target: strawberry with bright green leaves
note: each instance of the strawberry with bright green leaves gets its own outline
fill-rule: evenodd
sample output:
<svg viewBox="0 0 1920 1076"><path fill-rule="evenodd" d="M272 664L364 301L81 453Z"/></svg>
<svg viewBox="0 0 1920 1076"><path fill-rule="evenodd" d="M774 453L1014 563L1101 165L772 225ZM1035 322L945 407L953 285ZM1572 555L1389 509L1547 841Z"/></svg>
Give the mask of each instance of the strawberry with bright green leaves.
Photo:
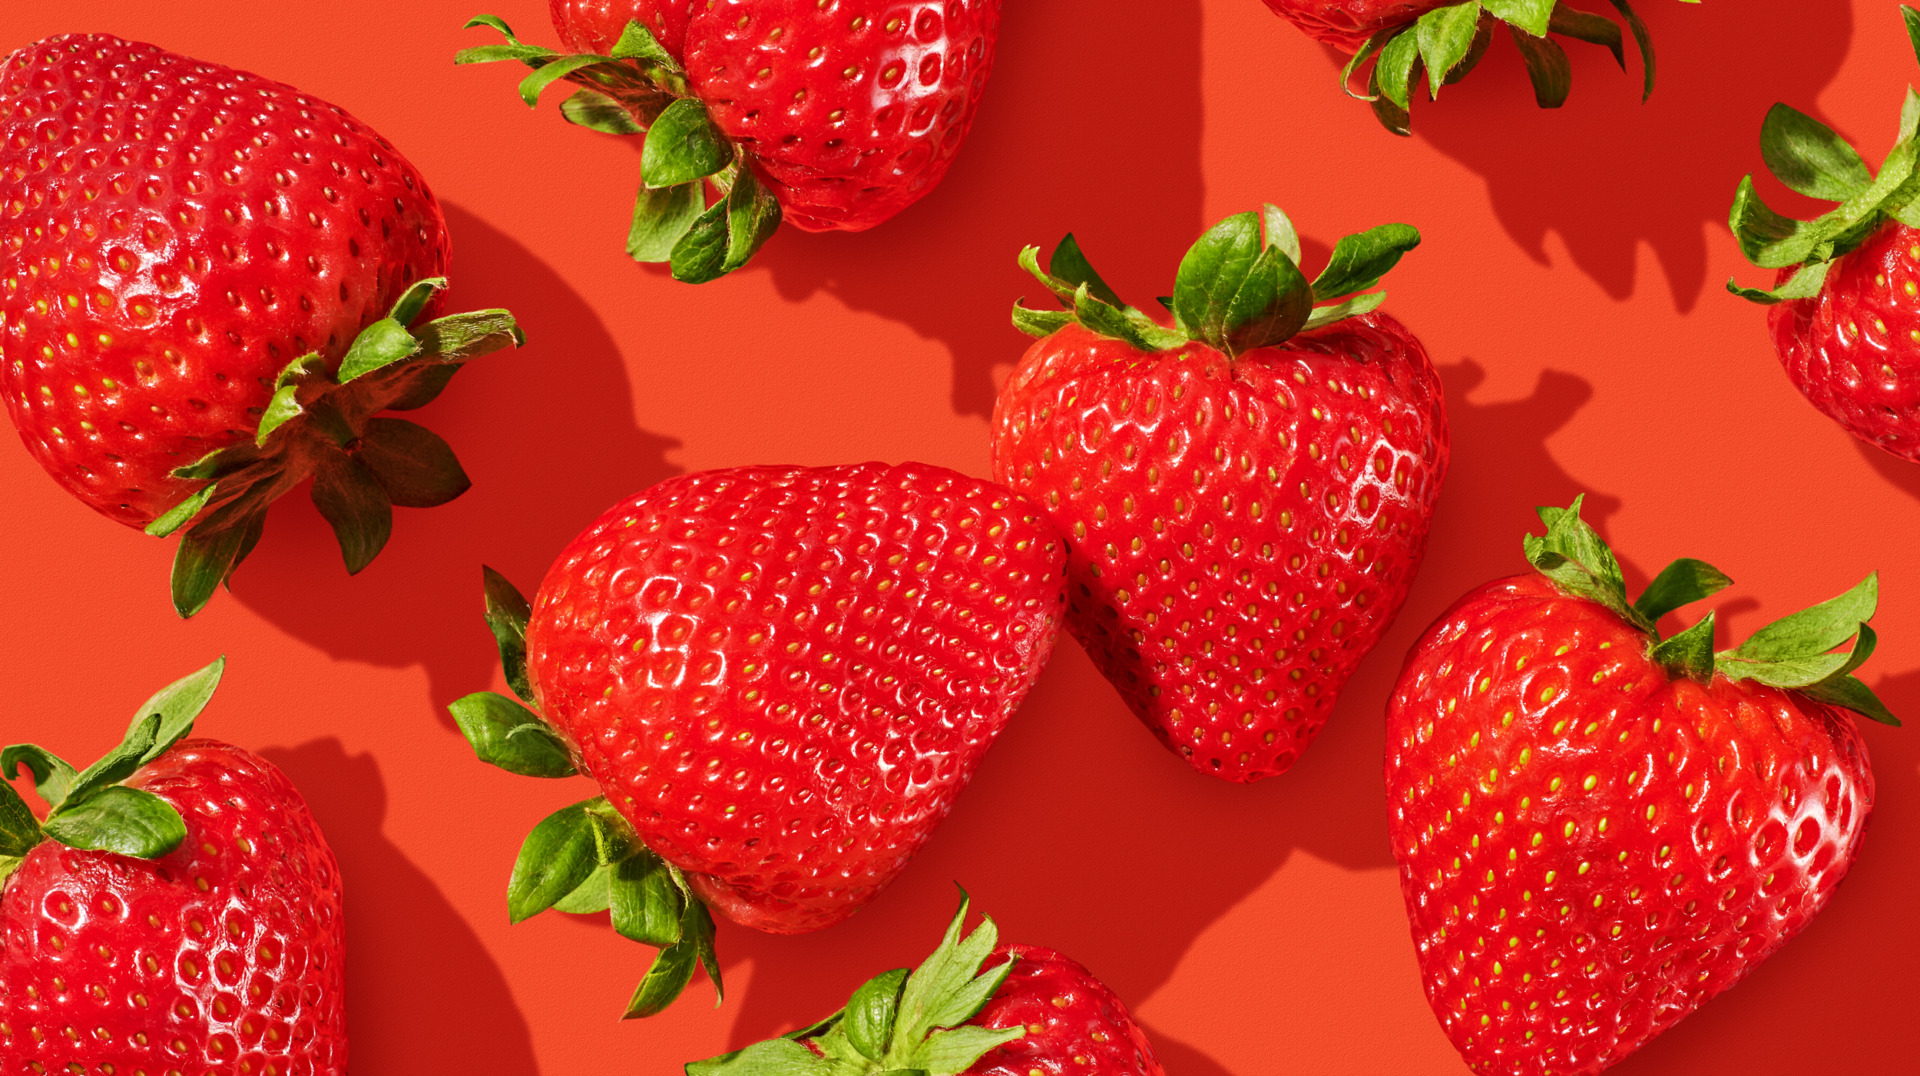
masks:
<svg viewBox="0 0 1920 1076"><path fill-rule="evenodd" d="M1761 149L1766 166L1786 187L1808 196L1841 204L1813 221L1797 221L1773 211L1761 199L1750 175L1740 183L1729 221L1748 260L1777 274L1771 290L1728 285L1732 293L1770 307L1768 320L1775 347L1790 380L1813 405L1859 439L1908 460L1920 461L1920 201L1920 97L1909 87L1896 143L1875 175L1852 146L1824 124L1782 103L1774 105L1762 126ZM1901 9L1915 53L1920 56L1920 12L1904 5Z"/></svg>
<svg viewBox="0 0 1920 1076"><path fill-rule="evenodd" d="M837 924L874 899L929 839L1044 666L1057 634L1065 586L1059 537L1036 506L1005 488L926 463L743 467L673 477L614 506L560 553L530 604L500 575L487 571L487 614L515 700L483 691L454 702L453 715L481 760L530 777L590 776L602 793L544 819L524 842L507 890L515 922L552 907L566 913L608 910L617 933L661 950L628 1005L627 1016L647 1016L670 1004L701 965L718 988L713 914L768 933L802 933Z"/></svg>
<svg viewBox="0 0 1920 1076"><path fill-rule="evenodd" d="M18 743L0 751L0 771L10 780L27 771L49 810L38 819L10 784L0 780L0 1075L226 1073L344 1076L347 1070L341 881L334 858L300 795L277 767L247 751L215 740L185 738L216 688L225 665L219 661L161 690L139 709L120 746L80 771L39 746Z"/></svg>
<svg viewBox="0 0 1920 1076"><path fill-rule="evenodd" d="M1389 224L1338 240L1326 269L1312 283L1299 271L1300 243L1287 216L1272 206L1228 218L1202 236L1182 259L1170 298L1171 328L1120 301L1067 236L1041 271L1035 247L1019 259L1064 309L1013 308L1015 326L1037 337L1000 392L990 426L993 475L1040 505L1068 541L1069 628L1143 724L1199 773L1246 783L1286 771L1321 730L1354 668L1386 631L1412 585L1449 458L1442 387L1420 342L1401 323L1375 310L1385 296L1369 290L1420 238L1410 225Z"/></svg>
<svg viewBox="0 0 1920 1076"><path fill-rule="evenodd" d="M712 280L745 264L783 221L806 231L864 230L887 220L930 192L951 166L975 117L994 58L1001 0L896 3L891 0L714 0L696 5L683 0L551 0L552 21L571 54L521 43L497 16L473 19L506 35L507 43L464 50L459 63L519 60L534 69L519 86L522 99L532 107L543 89L562 78L580 88L561 107L567 120L603 133L644 136L638 193L627 252L639 262L667 262L675 279L698 283Z"/></svg>
<svg viewBox="0 0 1920 1076"><path fill-rule="evenodd" d="M937 949L915 969L894 969L863 983L842 1010L810 1027L684 1067L688 1076L874 1076L911 1071L933 1076L1032 1076L1035 1072L1086 1076L1164 1076L1153 1049L1124 1004L1081 965L1053 950L1018 944L998 944L998 929L989 917L963 936L969 905L965 897Z"/></svg>
<svg viewBox="0 0 1920 1076"><path fill-rule="evenodd" d="M1402 136L1410 132L1410 109L1416 90L1424 84L1435 99L1443 86L1465 77L1481 61L1498 28L1504 27L1522 54L1540 108L1558 108L1568 97L1572 75L1570 59L1555 38L1567 38L1605 46L1625 70L1624 38L1620 22L1553 0L1266 0L1267 6L1315 39L1353 55L1342 74L1343 85L1350 87L1359 71L1368 70L1366 99L1382 124ZM1651 94L1655 80L1655 58L1648 29L1627 0L1610 0L1637 44L1644 66L1643 99Z"/></svg>
<svg viewBox="0 0 1920 1076"><path fill-rule="evenodd" d="M1390 833L1427 995L1444 1030L1473 1071L1490 1076L1590 1076L1617 1062L1733 984L1802 930L1827 903L1859 854L1875 783L1856 717L1898 723L1855 672L1874 650L1875 576L1840 596L1764 626L1736 648L1714 650L1714 614L1664 639L1656 626L1664 617L1729 585L1726 575L1698 559L1675 560L1630 603L1615 555L1579 514L1578 498L1569 509L1541 508L1547 534L1523 542L1531 573L1485 584L1463 597L1413 646L1388 707L1386 774Z"/></svg>

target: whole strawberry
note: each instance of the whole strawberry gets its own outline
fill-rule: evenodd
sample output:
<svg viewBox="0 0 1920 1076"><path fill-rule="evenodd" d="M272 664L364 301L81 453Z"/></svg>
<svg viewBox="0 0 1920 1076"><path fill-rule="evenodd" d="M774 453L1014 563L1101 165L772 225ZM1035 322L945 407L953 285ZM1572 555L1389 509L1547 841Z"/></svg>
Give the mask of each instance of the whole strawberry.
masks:
<svg viewBox="0 0 1920 1076"><path fill-rule="evenodd" d="M1540 108L1558 108L1567 100L1571 81L1571 62L1554 37L1565 37L1605 46L1625 70L1624 38L1620 23L1548 0L1265 0L1268 7L1316 40L1353 55L1341 76L1345 86L1371 61L1364 100L1371 101L1377 119L1392 132L1405 135L1410 131L1410 110L1415 89L1424 82L1435 99L1443 86L1464 78L1482 59L1498 26L1504 25L1521 53ZM1647 28L1627 0L1610 0L1633 37L1644 63L1643 99L1653 91L1656 61Z"/></svg>
<svg viewBox="0 0 1920 1076"><path fill-rule="evenodd" d="M1339 240L1327 270L1310 285L1298 269L1299 244L1288 218L1269 205L1263 246L1260 214L1235 215L1206 233L1182 260L1169 304L1178 327L1170 330L1120 302L1067 236L1042 273L1032 247L1020 259L1069 310L1014 309L1015 325L1038 336L1000 394L991 423L995 478L1040 504L1068 540L1069 627L1142 722L1200 773L1247 783L1288 770L1322 727L1354 667L1382 636L1404 599L1419 562L1449 454L1442 390L1421 344L1394 319L1372 312L1384 295L1363 294L1420 239L1413 227L1391 224Z"/></svg>
<svg viewBox="0 0 1920 1076"><path fill-rule="evenodd" d="M887 971L859 987L841 1012L800 1031L684 1067L689 1076L882 1076L887 1073L918 1072L931 1076L1030 1076L1036 1073L1072 1073L1076 1076L1162 1076L1163 1070L1147 1040L1123 1003L1081 965L1052 950L1017 944L996 945L998 929L990 918L962 937L969 904L964 898L939 947L916 968Z"/></svg>
<svg viewBox="0 0 1920 1076"><path fill-rule="evenodd" d="M1491 1076L1584 1076L1607 1068L1733 984L1802 929L1825 904L1857 856L1875 792L1864 745L1851 712L1898 724L1853 672L1872 652L1876 581L1763 628L1736 649L1713 652L1714 615L1664 640L1654 627L1667 613L1724 588L1728 578L1699 560L1676 560L1630 605L1613 553L1579 515L1579 500L1569 509L1541 509L1548 533L1524 542L1536 573L1488 583L1456 602L1413 648L1389 705L1386 766L1390 832L1427 995L1446 1033L1473 1071ZM1830 652L1857 635L1852 652Z"/></svg>
<svg viewBox="0 0 1920 1076"><path fill-rule="evenodd" d="M1920 106L1910 89L1897 142L1875 176L1849 144L1824 124L1783 104L1775 104L1763 124L1760 149L1768 169L1788 187L1804 195L1843 203L1826 215L1807 223L1786 218L1763 204L1750 175L1739 186L1729 221L1746 257L1757 266L1777 270L1776 287L1770 291L1727 285L1734 294L1771 307L1769 322L1777 351L1791 381L1815 407L1860 439L1909 460L1920 461L1920 228L1919 183L1913 182L1920 158ZM1920 11L1901 7L1916 53L1920 55Z"/></svg>
<svg viewBox="0 0 1920 1076"><path fill-rule="evenodd" d="M707 282L744 265L783 219L806 231L865 230L888 219L931 191L946 172L971 126L993 62L1001 0L963 0L905 5L879 0L719 0L695 5L669 0L551 0L552 21L572 55L522 44L499 18L484 15L467 24L492 26L510 43L464 50L457 63L520 60L535 70L520 84L521 97L532 107L544 87L562 77L581 87L561 108L568 120L609 134L645 134L639 192L627 248L641 262L667 262L677 280Z"/></svg>
<svg viewBox="0 0 1920 1076"><path fill-rule="evenodd" d="M141 709L121 746L82 772L32 744L5 748L0 767L12 779L24 764L51 810L39 822L11 786L0 781L0 1075L33 1076L48 1073L270 1073L342 1076L347 1070L341 889L338 866L299 794L276 767L243 749L208 739L183 739L219 681L220 661L160 692Z"/></svg>
<svg viewBox="0 0 1920 1076"><path fill-rule="evenodd" d="M554 905L568 912L610 908L618 932L663 949L629 1006L629 1017L658 1012L686 986L697 956L718 985L709 908L743 925L781 934L817 930L852 915L895 877L938 825L1046 661L1057 632L1064 587L1059 539L1034 505L1000 487L926 464L744 468L670 478L616 506L574 540L550 569L531 608L505 580L488 571L488 614L511 686L539 715L502 696L481 692L454 703L453 714L481 759L534 777L586 773L604 793L543 820L523 847L508 891L515 921Z"/></svg>
<svg viewBox="0 0 1920 1076"><path fill-rule="evenodd" d="M420 406L436 396L463 361L515 342L518 330L504 310L458 315L409 329L445 283L446 235L440 209L416 171L381 137L333 105L257 76L104 35L66 35L21 48L0 65L0 389L27 449L65 489L108 517L162 536L186 526L174 567L173 600L182 616L198 611L259 539L269 502L311 476L313 500L336 531L347 567L356 573L381 549L391 528L391 505L431 506L458 496L469 483L445 443L420 426L376 412Z"/></svg>

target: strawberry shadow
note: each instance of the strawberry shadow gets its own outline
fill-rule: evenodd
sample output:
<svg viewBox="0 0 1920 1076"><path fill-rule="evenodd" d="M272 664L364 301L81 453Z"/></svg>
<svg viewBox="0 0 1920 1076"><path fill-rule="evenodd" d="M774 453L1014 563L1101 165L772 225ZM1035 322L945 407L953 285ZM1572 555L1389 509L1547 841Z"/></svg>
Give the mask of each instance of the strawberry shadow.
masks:
<svg viewBox="0 0 1920 1076"><path fill-rule="evenodd" d="M294 746L260 751L299 786L340 864L347 895L347 990L352 1065L357 1076L431 1072L482 1072L494 1076L538 1076L529 1027L500 968L474 932L434 882L383 834L387 792L378 762L369 754L349 755L338 739L326 738Z"/></svg>
<svg viewBox="0 0 1920 1076"><path fill-rule="evenodd" d="M474 484L471 490L451 503L431 510L396 509L393 537L379 558L355 578L344 575L330 530L301 491L274 506L265 540L234 578L234 596L280 627L336 658L387 667L425 666L436 718L451 728L444 704L488 685L497 672L497 659L481 621L480 564L492 564L531 594L554 555L574 534L619 498L674 473L664 454L678 442L636 427L630 408L630 384L620 347L585 301L525 247L463 207L445 206L455 253L448 310L503 306L520 314L527 346L474 360L435 403L408 416L438 433L455 449Z"/></svg>
<svg viewBox="0 0 1920 1076"><path fill-rule="evenodd" d="M1782 100L1817 116L1818 95L1840 68L1854 31L1851 4L1807 4L1800 0L1745 0L1741 4L1638 4L1658 48L1659 86L1643 106L1637 60L1622 74L1602 47L1569 41L1575 87L1561 110L1538 110L1518 52L1509 40L1498 40L1474 75L1414 109L1413 134L1484 177L1495 213L1510 237L1538 263L1550 263L1547 234L1557 233L1576 267L1615 299L1634 294L1641 246L1648 245L1663 270L1676 309L1690 311L1706 286L1709 244L1730 246L1725 221L1737 182L1748 172L1764 172L1757 147L1760 124L1771 104ZM1876 160L1887 146L1900 84L1887 85L1887 130L1856 132L1862 151ZM1800 207L1769 177L1756 177L1769 201L1784 211ZM1739 56L1739 68L1765 77L1728 78L1725 57ZM1877 17L1872 33L1898 33L1890 6L1883 26Z"/></svg>
<svg viewBox="0 0 1920 1076"><path fill-rule="evenodd" d="M1904 459L1877 447L1855 439L1855 447L1860 454L1889 485L1920 501L1920 463Z"/></svg>

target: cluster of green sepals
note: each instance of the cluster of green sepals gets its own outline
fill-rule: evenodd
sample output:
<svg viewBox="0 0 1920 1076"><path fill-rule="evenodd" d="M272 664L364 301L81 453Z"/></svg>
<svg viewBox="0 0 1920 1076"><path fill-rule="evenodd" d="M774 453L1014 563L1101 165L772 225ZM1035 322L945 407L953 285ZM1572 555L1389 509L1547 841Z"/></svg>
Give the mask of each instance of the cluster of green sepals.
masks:
<svg viewBox="0 0 1920 1076"><path fill-rule="evenodd" d="M14 873L28 852L47 838L74 849L102 851L150 859L170 854L187 836L184 821L174 807L151 793L120 784L184 739L217 687L225 667L224 657L160 690L137 711L120 745L82 771L36 744L14 744L0 751L0 836L0 886ZM23 766L31 775L36 792L48 805L47 817L41 822L8 782L19 777Z"/></svg>
<svg viewBox="0 0 1920 1076"><path fill-rule="evenodd" d="M1866 684L1853 674L1875 651L1877 637L1868 623L1877 606L1877 574L1872 573L1848 592L1765 625L1738 647L1716 652L1713 648L1715 617L1712 612L1687 629L1663 639L1655 626L1665 615L1723 590L1732 580L1710 564L1691 558L1676 559L1658 574L1635 601L1628 603L1622 571L1607 543L1579 515L1584 498L1577 496L1569 508L1542 507L1537 510L1548 531L1544 536L1528 535L1522 543L1528 562L1564 593L1599 603L1648 635L1651 658L1674 674L1707 684L1716 673L1734 681L1751 681L1793 691L1891 726L1900 724ZM1850 651L1834 652L1850 639L1856 642Z"/></svg>
<svg viewBox="0 0 1920 1076"><path fill-rule="evenodd" d="M757 179L688 88L685 69L639 21L630 21L609 55L564 53L519 42L506 22L489 14L469 20L466 27L489 26L507 37L508 44L465 49L455 56L458 64L518 60L533 70L519 85L520 98L531 108L546 87L562 78L581 87L560 106L566 120L602 133L645 136L641 164L642 185L636 200L627 251L637 262L667 263L675 280L705 283L742 267L776 230L782 217L778 201ZM709 185L720 196L710 205L706 202Z"/></svg>
<svg viewBox="0 0 1920 1076"><path fill-rule="evenodd" d="M1875 175L1850 144L1826 125L1780 102L1766 116L1761 133L1762 158L1771 173L1790 189L1812 198L1840 203L1837 208L1811 221L1799 221L1779 214L1761 201L1750 174L1741 180L1730 214L1730 225L1748 261L1764 269L1799 267L1787 280L1771 290L1747 288L1730 279L1727 286L1733 294L1766 305L1818 295L1835 260L1860 246L1888 220L1920 228L1920 133L1920 96L1909 86L1902 109L1897 139ZM1920 57L1920 12L1903 4L1901 11L1916 57Z"/></svg>
<svg viewBox="0 0 1920 1076"><path fill-rule="evenodd" d="M893 969L858 987L844 1009L813 1025L727 1054L685 1065L687 1076L959 1076L989 1051L1026 1034L1022 1027L996 1030L968 1024L997 992L1015 963L1014 957L991 968L981 968L997 945L997 929L990 917L962 938L970 903L963 890L961 903L938 948L914 970Z"/></svg>
<svg viewBox="0 0 1920 1076"><path fill-rule="evenodd" d="M461 313L409 328L446 280L434 277L412 285L384 317L361 331L331 374L323 355L308 352L282 368L252 441L219 449L171 472L177 477L205 483L146 527L147 534L164 538L192 522L178 544L171 582L173 605L183 618L198 613L258 543L270 503L312 475L312 501L334 530L348 571L356 574L380 552L391 533L392 507L434 507L461 495L471 484L448 444L420 425L378 413L422 407L437 396L466 361L525 341L511 314L501 308Z"/></svg>
<svg viewBox="0 0 1920 1076"><path fill-rule="evenodd" d="M625 1018L649 1017L663 1010L686 989L698 964L713 982L717 996L724 992L715 952L715 927L709 911L693 892L681 870L648 850L603 795L560 809L538 823L525 840L512 868L507 896L510 921L517 923L550 908L573 914L608 913L616 933L660 950L626 1006ZM506 681L520 701L490 692L473 693L454 702L448 707L479 760L519 775L546 778L570 777L578 772L565 742L530 706L537 705L527 673L525 633L531 609L525 597L497 571L485 567L485 620L496 640Z"/></svg>
<svg viewBox="0 0 1920 1076"><path fill-rule="evenodd" d="M1035 310L1016 301L1012 313L1013 326L1030 335L1043 338L1075 322L1098 334L1124 341L1145 352L1175 349L1196 339L1231 356L1280 343L1294 336L1379 307L1385 293L1363 294L1421 241L1417 229L1405 224L1386 224L1338 240L1324 271L1310 284L1299 268L1302 256L1299 236L1287 215L1268 204L1261 211L1236 214L1211 227L1186 253L1177 271L1173 294L1157 301L1174 315L1175 327L1167 328L1145 313L1124 303L1088 262L1072 233L1060 240L1043 271L1038 262L1039 247L1023 248L1018 264L1048 288L1064 310Z"/></svg>
<svg viewBox="0 0 1920 1076"><path fill-rule="evenodd" d="M1360 45L1341 75L1348 93L1371 103L1377 119L1391 132L1408 136L1413 93L1425 73L1430 97L1436 97L1443 86L1462 79L1480 62L1491 42L1495 24L1504 22L1521 53L1540 108L1558 108L1565 102L1571 86L1571 63L1551 34L1605 46L1625 71L1624 41L1621 26L1607 17L1579 10L1557 0L1468 0L1428 11L1415 21L1381 30ZM1644 70L1643 100L1650 96L1655 83L1655 57L1647 28L1627 0L1609 0L1629 29L1642 58ZM1355 74L1372 59L1365 96L1353 92Z"/></svg>

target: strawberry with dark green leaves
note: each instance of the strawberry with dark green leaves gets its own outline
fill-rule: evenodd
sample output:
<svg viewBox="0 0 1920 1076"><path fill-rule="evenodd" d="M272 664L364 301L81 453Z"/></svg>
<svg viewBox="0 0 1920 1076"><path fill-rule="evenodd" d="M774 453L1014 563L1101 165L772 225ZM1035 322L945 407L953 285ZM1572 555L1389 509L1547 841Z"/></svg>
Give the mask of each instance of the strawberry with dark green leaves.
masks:
<svg viewBox="0 0 1920 1076"><path fill-rule="evenodd" d="M928 464L745 467L673 477L613 507L562 551L530 605L498 574L487 572L487 613L515 699L483 692L456 701L451 710L481 760L541 778L586 774L603 794L556 812L530 834L513 869L507 904L515 922L551 907L570 913L608 909L617 932L661 950L628 1006L629 1017L656 1013L681 992L700 963L718 987L712 912L758 930L793 934L825 928L854 914L896 877L945 816L1045 663L1058 630L1064 586L1060 540L1036 506L1004 488Z"/></svg>
<svg viewBox="0 0 1920 1076"><path fill-rule="evenodd" d="M1762 201L1750 175L1739 186L1729 221L1745 255L1756 266L1777 271L1771 291L1728 284L1732 293L1770 307L1769 323L1776 350L1790 380L1816 408L1861 440L1908 460L1920 461L1920 203L1920 96L1908 89L1896 143L1875 174L1851 146L1827 126L1785 104L1775 104L1762 126L1761 153L1770 171L1787 187L1806 196L1841 203L1834 210L1810 222L1781 216ZM1901 9L1916 54L1920 56L1920 12L1904 5Z"/></svg>
<svg viewBox="0 0 1920 1076"><path fill-rule="evenodd" d="M688 1076L879 1076L909 1072L933 1076L1032 1076L1036 1073L1082 1076L1164 1076L1154 1050L1122 1001L1078 963L1052 950L1017 944L997 944L997 926L989 918L963 936L969 903L964 898L939 947L915 969L892 969L862 984L841 1011L807 1028L685 1067Z"/></svg>
<svg viewBox="0 0 1920 1076"><path fill-rule="evenodd" d="M0 773L13 780L27 770L49 811L39 820L10 784L0 781L0 1073L7 1075L225 1073L343 1076L347 1070L341 883L337 864L299 794L277 768L249 752L214 740L185 738L219 682L224 662L217 662L163 689L138 711L121 745L81 771L36 745L16 744L0 752Z"/></svg>
<svg viewBox="0 0 1920 1076"><path fill-rule="evenodd" d="M1664 639L1655 626L1668 615L1729 585L1728 577L1698 559L1676 560L1629 603L1618 562L1580 515L1578 499L1569 509L1541 509L1548 531L1523 543L1533 573L1488 583L1463 597L1414 645L1389 704L1386 767L1390 832L1428 998L1446 1033L1473 1071L1491 1076L1589 1076L1611 1066L1739 980L1796 934L1824 907L1856 859L1875 794L1858 717L1898 724L1855 672L1874 650L1875 576L1841 596L1768 624L1735 648L1714 650L1714 614Z"/></svg>
<svg viewBox="0 0 1920 1076"><path fill-rule="evenodd" d="M706 282L743 266L784 220L805 231L864 230L885 221L930 192L951 165L972 125L993 62L1000 18L1000 0L952 0L904 4L875 0L552 0L552 21L571 54L521 43L498 17L483 16L468 24L489 26L505 35L509 43L465 50L457 63L519 60L535 70L519 86L529 107L545 87L563 78L580 88L561 107L567 120L604 133L644 136L638 194L627 249L638 262L667 262L676 280Z"/></svg>
<svg viewBox="0 0 1920 1076"><path fill-rule="evenodd" d="M1272 207L1229 218L1200 237L1181 262L1170 299L1171 328L1120 301L1067 237L1042 271L1033 247L1020 260L1064 309L1014 308L1014 325L1037 337L1003 388L991 422L995 478L1040 504L1069 543L1069 628L1136 714L1163 743L1202 774L1247 783L1287 771L1322 728L1354 668L1385 632L1412 584L1449 457L1443 389L1422 346L1401 323L1375 310L1385 296L1368 290L1420 240L1414 228L1394 223L1340 239L1325 270L1312 283L1299 271L1300 243L1287 216Z"/></svg>

